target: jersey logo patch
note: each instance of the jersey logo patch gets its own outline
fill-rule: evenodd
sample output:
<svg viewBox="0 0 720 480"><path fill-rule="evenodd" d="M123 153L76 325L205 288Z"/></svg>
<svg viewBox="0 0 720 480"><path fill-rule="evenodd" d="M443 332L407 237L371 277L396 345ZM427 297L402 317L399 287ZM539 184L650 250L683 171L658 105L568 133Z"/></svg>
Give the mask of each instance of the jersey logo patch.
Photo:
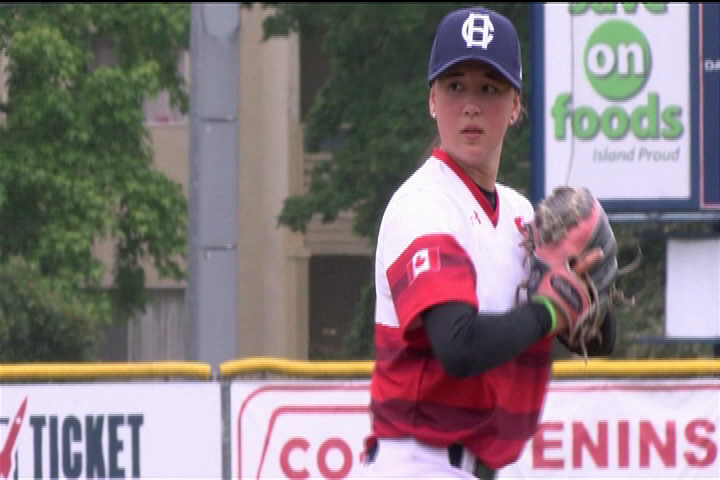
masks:
<svg viewBox="0 0 720 480"><path fill-rule="evenodd" d="M414 254L407 266L407 270L409 283L413 282L417 276L425 272L440 269L440 256L438 247L431 247L419 250Z"/></svg>

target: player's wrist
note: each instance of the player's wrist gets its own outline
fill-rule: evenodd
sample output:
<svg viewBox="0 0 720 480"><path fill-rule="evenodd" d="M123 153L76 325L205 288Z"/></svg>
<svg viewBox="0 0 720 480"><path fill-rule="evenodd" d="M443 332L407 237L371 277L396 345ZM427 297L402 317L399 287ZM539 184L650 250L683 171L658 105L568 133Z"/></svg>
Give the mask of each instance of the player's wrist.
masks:
<svg viewBox="0 0 720 480"><path fill-rule="evenodd" d="M536 294L530 299L535 303L541 304L545 306L550 316L551 321L550 326L546 333L546 336L551 336L558 332L558 315L555 307L552 301L548 297L541 295Z"/></svg>

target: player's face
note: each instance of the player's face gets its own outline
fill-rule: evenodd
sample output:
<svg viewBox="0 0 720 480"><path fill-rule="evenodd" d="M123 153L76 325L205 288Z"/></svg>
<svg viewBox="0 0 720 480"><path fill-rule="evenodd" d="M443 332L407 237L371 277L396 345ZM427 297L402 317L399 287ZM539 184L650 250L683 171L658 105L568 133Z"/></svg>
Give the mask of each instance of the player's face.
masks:
<svg viewBox="0 0 720 480"><path fill-rule="evenodd" d="M485 188L493 189L505 134L512 118L517 118L520 111L520 96L504 77L494 68L484 63L476 61L467 61L452 67L442 74L434 83L430 93L430 108L435 114L442 147L464 168L475 181Z"/></svg>

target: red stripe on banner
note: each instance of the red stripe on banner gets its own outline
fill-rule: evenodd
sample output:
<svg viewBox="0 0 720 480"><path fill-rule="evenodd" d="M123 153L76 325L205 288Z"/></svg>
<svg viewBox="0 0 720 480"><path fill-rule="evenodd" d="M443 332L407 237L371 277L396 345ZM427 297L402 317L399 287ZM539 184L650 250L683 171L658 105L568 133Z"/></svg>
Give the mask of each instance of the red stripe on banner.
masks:
<svg viewBox="0 0 720 480"><path fill-rule="evenodd" d="M237 418L237 425L238 445L237 450L238 480L245 478L242 474L242 443L243 439L242 432L242 420L244 412L248 405L254 398L263 393L277 391L285 392L330 391L365 391L369 390L369 384L364 384L356 385L338 384L334 385L330 384L320 384L316 385L310 384L291 384L289 385L271 385L259 387L251 393L247 395L240 408ZM368 411L368 406L352 407L348 408L360 408ZM327 406L319 406L320 409L327 409ZM267 449L267 439L265 447Z"/></svg>
<svg viewBox="0 0 720 480"><path fill-rule="evenodd" d="M270 418L267 432L263 446L261 457L258 467L256 478L262 478L262 469L266 458L270 440L278 418L282 415L294 413L309 414L315 413L334 414L338 414L342 415L352 413L369 413L369 406L341 405L325 405L311 406L306 405L304 406L286 406L280 407L274 410ZM349 468L346 472L335 472L339 478L345 478L349 472ZM239 478L243 478L241 473L239 470Z"/></svg>
<svg viewBox="0 0 720 480"><path fill-rule="evenodd" d="M708 384L686 385L681 384L673 385L616 385L612 385L608 384L604 385L558 385L554 383L550 385L550 390L556 392L581 392L604 391L637 391L641 392L646 391L650 392L655 391L684 391L707 390L711 391L715 390L720 391L720 383L716 384Z"/></svg>

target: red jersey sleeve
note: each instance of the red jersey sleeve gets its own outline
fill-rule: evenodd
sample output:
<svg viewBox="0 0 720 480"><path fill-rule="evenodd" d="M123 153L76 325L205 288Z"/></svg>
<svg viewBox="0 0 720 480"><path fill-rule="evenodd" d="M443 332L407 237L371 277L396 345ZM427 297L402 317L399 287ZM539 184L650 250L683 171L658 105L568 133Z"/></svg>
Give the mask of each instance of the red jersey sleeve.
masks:
<svg viewBox="0 0 720 480"><path fill-rule="evenodd" d="M465 251L451 235L443 234L421 236L414 240L387 270L387 277L398 320L405 336L409 330L416 327L415 321L424 310L432 306L449 301L461 301L477 306L476 285L477 277L473 264Z"/></svg>

